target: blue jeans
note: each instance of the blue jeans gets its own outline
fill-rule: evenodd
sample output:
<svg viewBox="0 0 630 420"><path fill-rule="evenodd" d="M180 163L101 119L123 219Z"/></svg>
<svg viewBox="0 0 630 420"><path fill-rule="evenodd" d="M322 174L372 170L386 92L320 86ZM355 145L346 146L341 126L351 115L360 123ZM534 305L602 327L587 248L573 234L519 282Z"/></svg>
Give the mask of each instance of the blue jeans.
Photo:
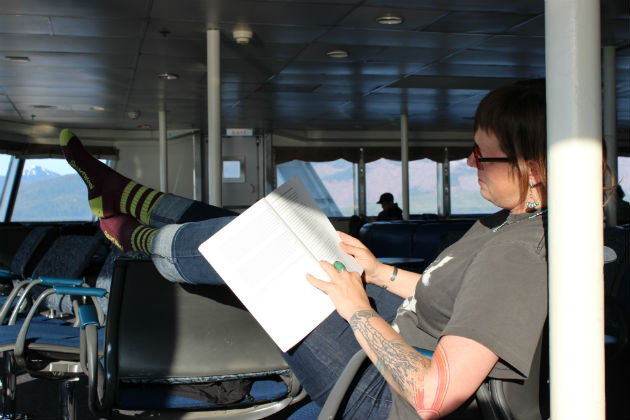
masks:
<svg viewBox="0 0 630 420"><path fill-rule="evenodd" d="M170 195L166 195L156 206L151 217L151 225L161 226L152 243L151 256L158 270L171 281L216 285L224 284L221 278L198 251L200 244L232 220L236 215L220 208ZM312 399L322 407L335 382L350 359L360 348L348 323L334 312L303 340L283 356ZM386 419L391 407L391 393L386 381L371 362L358 376L358 381L345 405L343 418L372 419ZM376 286L368 285L366 290L374 308L386 321L392 322L402 299Z"/></svg>

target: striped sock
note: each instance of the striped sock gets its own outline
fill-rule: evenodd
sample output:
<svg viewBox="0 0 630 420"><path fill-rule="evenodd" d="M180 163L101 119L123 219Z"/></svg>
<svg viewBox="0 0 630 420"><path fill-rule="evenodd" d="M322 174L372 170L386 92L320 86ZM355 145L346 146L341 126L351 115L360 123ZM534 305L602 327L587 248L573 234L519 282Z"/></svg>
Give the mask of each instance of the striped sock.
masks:
<svg viewBox="0 0 630 420"><path fill-rule="evenodd" d="M134 251L143 253L149 255L152 241L158 229L147 226L140 223L135 219L126 215L119 214L119 215L109 217L100 220L100 226L106 237L119 248L125 252Z"/></svg>
<svg viewBox="0 0 630 420"><path fill-rule="evenodd" d="M121 213L131 215L144 224L149 225L151 213L155 205L162 197L163 193L139 184L121 175L89 154L73 132L65 128L60 134L60 143L62 151L67 161L81 176L88 189L88 197L91 210L98 218L105 218Z"/></svg>

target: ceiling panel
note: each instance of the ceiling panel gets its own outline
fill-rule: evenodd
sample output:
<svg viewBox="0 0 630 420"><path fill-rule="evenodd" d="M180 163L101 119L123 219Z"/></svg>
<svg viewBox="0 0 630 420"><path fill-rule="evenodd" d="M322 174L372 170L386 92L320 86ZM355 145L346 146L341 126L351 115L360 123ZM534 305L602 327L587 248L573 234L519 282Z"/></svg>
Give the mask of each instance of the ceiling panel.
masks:
<svg viewBox="0 0 630 420"><path fill-rule="evenodd" d="M499 34L504 33L513 27L528 21L535 16L531 15L493 12L451 12L424 29L426 31L445 32L450 33L454 31L457 33L478 34Z"/></svg>
<svg viewBox="0 0 630 420"><path fill-rule="evenodd" d="M49 124L101 128L135 128L141 124L156 126L158 109L167 108L169 129L190 128L206 129L206 30L212 28L220 29L222 113L223 124L267 130L288 128L317 129L396 128L401 109L407 109L411 129L431 127L446 129L469 126L477 103L491 85L516 79L544 77L544 0L177 0L110 0L106 1L46 0L2 0L0 11L0 121ZM607 0L602 3L602 40L617 49L618 126L627 130L630 125L630 8L628 0ZM232 37L235 27L253 31L250 44L238 45ZM380 25L375 18L389 14L403 17L401 25ZM325 56L329 49L345 49L350 56L336 61ZM162 72L176 73L180 79L165 82L157 77ZM126 116L127 110L140 110L141 118L133 121ZM99 113L88 109L96 104L106 108Z"/></svg>

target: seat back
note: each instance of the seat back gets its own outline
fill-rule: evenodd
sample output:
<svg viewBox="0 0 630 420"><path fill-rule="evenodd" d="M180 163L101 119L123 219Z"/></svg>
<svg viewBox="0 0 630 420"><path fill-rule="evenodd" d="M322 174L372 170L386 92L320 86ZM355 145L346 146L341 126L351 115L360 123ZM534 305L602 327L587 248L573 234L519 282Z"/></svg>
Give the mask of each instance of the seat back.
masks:
<svg viewBox="0 0 630 420"><path fill-rule="evenodd" d="M484 419L489 420L540 420L549 418L549 381L548 346L548 334L547 327L545 327L538 344L532 363L529 376L524 380L514 380L487 378L476 393L476 399Z"/></svg>
<svg viewBox="0 0 630 420"><path fill-rule="evenodd" d="M81 279L83 274L98 246L103 243L104 237L99 233L92 235L61 235L55 240L41 259L31 274L33 278L42 277L50 277L76 279ZM45 306L63 313L73 313L71 296L51 295L46 299ZM37 286L34 295L37 296L46 288Z"/></svg>
<svg viewBox="0 0 630 420"><path fill-rule="evenodd" d="M125 394L132 391L137 393L139 385L145 391L160 389L169 384L209 384L230 379L251 379L254 384L251 393L255 391L258 378L276 380L282 376L283 393L267 399L285 401L274 408L278 410L289 404L301 388L291 374L279 350L250 314L245 310L226 286L202 286L169 282L161 276L150 260L121 257L116 261L111 287L106 330L105 359L106 378L102 408L104 412L129 409L160 410L164 401L155 402L145 399L143 407L128 407ZM136 403L142 399L135 393L133 398ZM222 408L207 406L203 409ZM255 406L254 402L248 402L248 406Z"/></svg>
<svg viewBox="0 0 630 420"><path fill-rule="evenodd" d="M11 270L22 278L26 278L31 276L33 271L43 256L50 247L58 235L58 229L51 226L36 226L30 230L21 243L12 259L10 266Z"/></svg>

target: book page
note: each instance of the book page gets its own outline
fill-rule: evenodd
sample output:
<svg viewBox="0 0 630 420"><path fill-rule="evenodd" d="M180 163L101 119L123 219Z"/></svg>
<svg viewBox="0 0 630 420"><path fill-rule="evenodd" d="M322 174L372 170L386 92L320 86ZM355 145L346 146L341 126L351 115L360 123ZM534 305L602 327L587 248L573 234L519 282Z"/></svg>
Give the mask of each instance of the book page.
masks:
<svg viewBox="0 0 630 420"><path fill-rule="evenodd" d="M362 273L362 269L352 257L341 250L339 246L340 238L327 216L326 216L298 177L293 177L265 198L318 261L323 260L332 263L338 260L344 264L348 271ZM327 275L323 278L319 277L323 280L328 280Z"/></svg>
<svg viewBox="0 0 630 420"><path fill-rule="evenodd" d="M334 307L328 296L308 283L306 279L306 273L310 273L321 279L328 278L316 259L311 254L263 198L244 212L226 226L203 243L198 249L281 349L286 352L310 332L333 311Z"/></svg>

